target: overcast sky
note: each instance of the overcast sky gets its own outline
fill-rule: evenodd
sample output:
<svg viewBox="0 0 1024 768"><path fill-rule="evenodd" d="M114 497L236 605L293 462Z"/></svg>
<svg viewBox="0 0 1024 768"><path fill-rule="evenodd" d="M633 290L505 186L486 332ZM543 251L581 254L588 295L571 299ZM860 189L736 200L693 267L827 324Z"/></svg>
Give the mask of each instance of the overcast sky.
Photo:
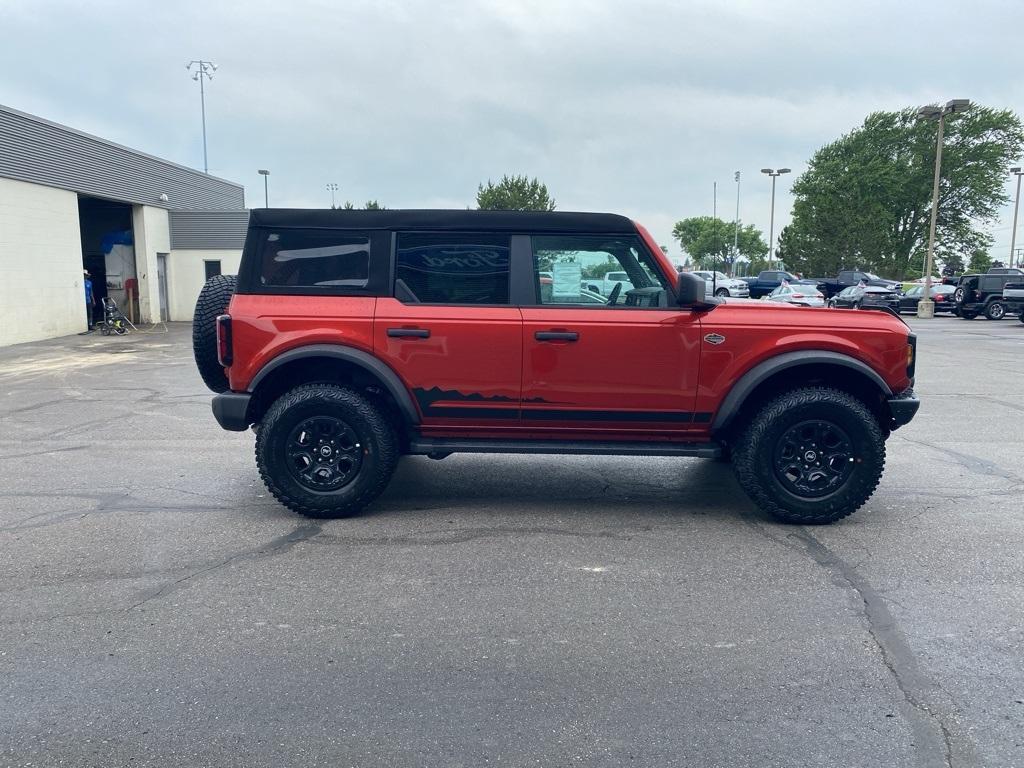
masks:
<svg viewBox="0 0 1024 768"><path fill-rule="evenodd" d="M792 180L816 149L857 125L870 112L961 97L1024 113L1024 2L994 0L911 2L732 0L660 2L581 2L494 0L475 2L357 2L350 0L60 2L0 0L0 102L192 167L202 168L198 86L184 69L189 59L209 59L220 67L206 89L210 173L245 184L248 204L263 204L261 168L270 168L270 203L277 206L329 206L328 181L340 185L339 200L377 199L390 208L473 206L478 182L507 173L535 175L547 184L561 210L620 211L646 224L674 255L680 249L670 239L671 223L686 216L711 214L713 181L719 184L719 215L730 220L737 204L733 171L742 171L741 218L768 232L770 183L759 168L789 166L795 173L779 180L775 232L789 220ZM993 228L996 255L1009 247L1010 211Z"/></svg>

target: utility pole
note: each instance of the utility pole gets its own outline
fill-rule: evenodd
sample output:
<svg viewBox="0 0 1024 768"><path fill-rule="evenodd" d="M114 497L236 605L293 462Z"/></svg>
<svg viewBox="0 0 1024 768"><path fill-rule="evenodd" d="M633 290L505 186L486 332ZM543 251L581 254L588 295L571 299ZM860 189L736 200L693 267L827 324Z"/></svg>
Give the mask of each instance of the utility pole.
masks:
<svg viewBox="0 0 1024 768"><path fill-rule="evenodd" d="M205 97L204 78L212 80L213 72L217 71L217 65L211 62L203 60L193 60L186 65L186 69L191 72L195 67L195 71L192 75L192 79L198 81L200 85L201 97L202 130L204 165L204 173L208 173L207 142L206 135L205 112Z"/></svg>
<svg viewBox="0 0 1024 768"><path fill-rule="evenodd" d="M718 231L717 204L717 180L713 184L713 248L717 249L719 244ZM712 296L717 292L717 255L713 255L712 260ZM718 254L716 249L712 254Z"/></svg>
<svg viewBox="0 0 1024 768"><path fill-rule="evenodd" d="M917 315L919 319L934 319L934 302L931 297L932 284L931 280L934 267L934 244L938 207L945 115L965 111L971 105L969 100L963 99L950 100L943 108L933 104L918 109L918 119L938 120L933 186L932 205L929 233L928 248L925 269L925 282L922 297L918 304L918 311Z"/></svg>
<svg viewBox="0 0 1024 768"><path fill-rule="evenodd" d="M779 168L777 171L770 168L764 168L760 171L772 178L770 225L768 264L770 270L773 264L775 244L774 241L774 222L775 190L777 176L788 173L792 170L788 168Z"/></svg>

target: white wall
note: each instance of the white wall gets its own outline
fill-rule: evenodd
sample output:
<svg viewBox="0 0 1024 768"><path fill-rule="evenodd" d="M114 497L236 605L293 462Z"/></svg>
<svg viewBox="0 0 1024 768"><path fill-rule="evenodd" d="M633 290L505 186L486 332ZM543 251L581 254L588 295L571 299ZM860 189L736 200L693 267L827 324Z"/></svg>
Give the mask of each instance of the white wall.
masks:
<svg viewBox="0 0 1024 768"><path fill-rule="evenodd" d="M157 270L157 253L170 253L169 216L165 209L136 204L133 208L133 224L136 261L136 269L139 285L139 300L140 318L142 322L158 322L160 318L159 288Z"/></svg>
<svg viewBox="0 0 1024 768"><path fill-rule="evenodd" d="M0 346L72 334L86 330L86 321L81 244L77 197L75 193L34 184L0 178Z"/></svg>
<svg viewBox="0 0 1024 768"><path fill-rule="evenodd" d="M196 300L205 281L205 271L204 260L221 260L221 274L230 275L237 274L242 252L238 250L175 250L171 252L168 264L168 286L170 310L169 316L171 321L192 321Z"/></svg>

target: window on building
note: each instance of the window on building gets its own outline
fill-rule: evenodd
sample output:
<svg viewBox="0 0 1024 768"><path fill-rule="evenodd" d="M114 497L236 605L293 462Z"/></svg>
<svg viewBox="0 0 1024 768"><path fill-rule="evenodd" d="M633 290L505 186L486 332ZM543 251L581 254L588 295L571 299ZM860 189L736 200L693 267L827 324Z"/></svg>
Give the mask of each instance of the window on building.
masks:
<svg viewBox="0 0 1024 768"><path fill-rule="evenodd" d="M286 288L323 287L346 288L365 288L369 274L370 242L368 233L325 230L284 230L266 234L262 252L260 281L263 286Z"/></svg>
<svg viewBox="0 0 1024 768"><path fill-rule="evenodd" d="M457 233L442 234L424 233L404 233L399 235L395 270L396 296L404 301L447 304L508 304L510 276L510 239L508 235Z"/></svg>
<svg viewBox="0 0 1024 768"><path fill-rule="evenodd" d="M204 260L205 275L205 279L208 280L211 278L222 274L221 261L219 260Z"/></svg>

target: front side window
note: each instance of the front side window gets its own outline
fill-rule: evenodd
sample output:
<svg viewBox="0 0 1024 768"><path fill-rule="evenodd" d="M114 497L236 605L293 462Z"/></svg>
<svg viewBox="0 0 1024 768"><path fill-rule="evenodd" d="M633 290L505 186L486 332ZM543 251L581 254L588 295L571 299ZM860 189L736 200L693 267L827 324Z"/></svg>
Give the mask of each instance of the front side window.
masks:
<svg viewBox="0 0 1024 768"><path fill-rule="evenodd" d="M334 289L365 288L368 280L370 251L368 234L327 230L284 230L266 233L262 248L260 282L263 287L289 289L316 288Z"/></svg>
<svg viewBox="0 0 1024 768"><path fill-rule="evenodd" d="M636 236L621 236L550 235L532 237L532 244L538 303L592 306L648 307L658 306L668 286L651 256Z"/></svg>
<svg viewBox="0 0 1024 768"><path fill-rule="evenodd" d="M401 233L398 237L395 274L395 293L402 301L419 303L496 305L509 303L510 268L510 239L508 235L460 233L437 234L431 233Z"/></svg>

